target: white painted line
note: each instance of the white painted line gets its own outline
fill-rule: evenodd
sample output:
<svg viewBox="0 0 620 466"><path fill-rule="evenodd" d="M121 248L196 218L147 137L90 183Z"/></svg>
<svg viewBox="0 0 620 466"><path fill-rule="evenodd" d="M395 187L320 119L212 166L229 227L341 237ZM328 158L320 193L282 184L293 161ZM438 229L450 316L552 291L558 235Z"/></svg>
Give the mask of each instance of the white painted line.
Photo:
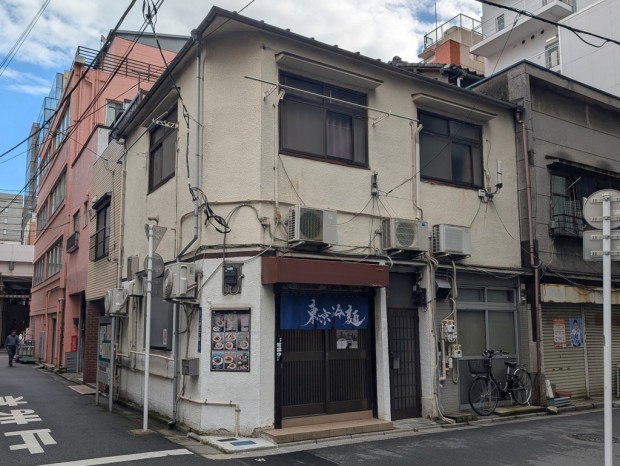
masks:
<svg viewBox="0 0 620 466"><path fill-rule="evenodd" d="M192 452L186 449L176 449L174 450L168 450L153 452L148 452L132 454L97 458L50 464L41 466L91 466L116 463L128 461L133 461L171 456L175 456L193 454Z"/></svg>

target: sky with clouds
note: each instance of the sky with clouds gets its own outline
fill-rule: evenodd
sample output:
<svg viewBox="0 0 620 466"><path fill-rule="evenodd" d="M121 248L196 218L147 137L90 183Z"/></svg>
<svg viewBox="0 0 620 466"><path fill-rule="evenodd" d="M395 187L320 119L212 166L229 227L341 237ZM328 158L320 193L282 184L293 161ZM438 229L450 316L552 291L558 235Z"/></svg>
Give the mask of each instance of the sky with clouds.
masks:
<svg viewBox="0 0 620 466"><path fill-rule="evenodd" d="M68 69L78 46L98 49L102 38L116 25L131 0L51 0L9 63L8 56L47 0L1 0L0 5L0 29L3 39L0 43L0 100L5 111L0 113L0 154L3 154L28 136L32 123L38 119L44 97L49 94L55 73ZM281 28L288 28L293 32L372 57L388 61L398 54L405 61L417 62L424 35L442 23L461 13L479 19L482 5L474 0L315 0L311 1L289 0L255 0L241 14ZM202 21L213 5L232 11L239 11L251 0L220 0L215 3L203 0L165 0L157 15L156 27L157 33L186 35ZM25 185L26 144L0 157L0 192L16 193ZM142 0L138 0L121 26L121 30L137 30L142 24Z"/></svg>

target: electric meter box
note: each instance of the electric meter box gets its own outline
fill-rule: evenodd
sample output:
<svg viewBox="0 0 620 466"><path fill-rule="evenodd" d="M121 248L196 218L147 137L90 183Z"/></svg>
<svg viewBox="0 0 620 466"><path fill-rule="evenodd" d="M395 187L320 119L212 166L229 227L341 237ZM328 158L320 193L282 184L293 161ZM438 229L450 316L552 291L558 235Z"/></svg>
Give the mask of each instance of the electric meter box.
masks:
<svg viewBox="0 0 620 466"><path fill-rule="evenodd" d="M193 358L191 359L181 359L181 371L182 375L195 376L199 375L199 358Z"/></svg>

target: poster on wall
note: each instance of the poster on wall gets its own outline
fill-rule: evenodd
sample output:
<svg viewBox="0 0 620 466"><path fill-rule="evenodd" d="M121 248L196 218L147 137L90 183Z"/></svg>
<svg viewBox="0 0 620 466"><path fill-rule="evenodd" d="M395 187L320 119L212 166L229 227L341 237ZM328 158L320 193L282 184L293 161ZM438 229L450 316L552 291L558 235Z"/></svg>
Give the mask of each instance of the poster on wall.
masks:
<svg viewBox="0 0 620 466"><path fill-rule="evenodd" d="M213 311L211 323L211 371L240 372L246 372L250 370L250 311L227 311Z"/></svg>
<svg viewBox="0 0 620 466"><path fill-rule="evenodd" d="M571 318L569 322L570 322L570 337L571 347L583 347L583 335L582 318Z"/></svg>
<svg viewBox="0 0 620 466"><path fill-rule="evenodd" d="M557 349L566 348L566 321L563 319L554 319L553 322L554 347Z"/></svg>

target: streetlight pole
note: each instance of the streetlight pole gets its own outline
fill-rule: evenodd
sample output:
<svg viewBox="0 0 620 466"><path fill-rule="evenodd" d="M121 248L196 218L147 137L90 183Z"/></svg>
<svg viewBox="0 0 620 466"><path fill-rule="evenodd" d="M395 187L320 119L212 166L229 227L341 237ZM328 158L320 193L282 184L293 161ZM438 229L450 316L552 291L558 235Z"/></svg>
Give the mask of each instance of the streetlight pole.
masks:
<svg viewBox="0 0 620 466"><path fill-rule="evenodd" d="M146 326L145 345L144 368L144 390L143 413L143 430L148 431L148 404L149 398L148 394L149 384L150 360L150 343L151 321L152 282L153 256L153 224L148 224L148 245L147 268L146 304Z"/></svg>

